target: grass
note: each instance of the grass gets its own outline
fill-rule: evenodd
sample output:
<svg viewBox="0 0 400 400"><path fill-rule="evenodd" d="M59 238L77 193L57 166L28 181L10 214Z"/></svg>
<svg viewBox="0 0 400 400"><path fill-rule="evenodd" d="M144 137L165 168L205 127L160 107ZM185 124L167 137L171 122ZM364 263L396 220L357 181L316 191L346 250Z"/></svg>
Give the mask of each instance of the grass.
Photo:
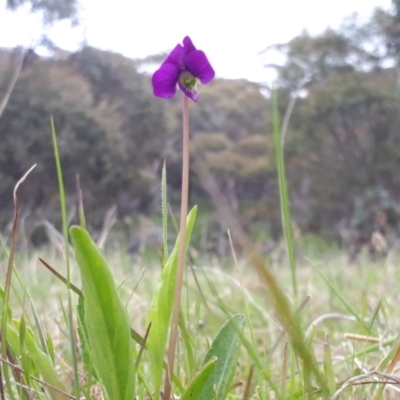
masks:
<svg viewBox="0 0 400 400"><path fill-rule="evenodd" d="M208 265L209 256L189 245L192 232L196 238L196 207L189 212L186 224L187 264L184 270L182 296L175 311L179 317L177 349L169 352L169 368L166 363L166 354L177 285L177 271L181 269L185 248L178 240L160 253L160 262L149 262L150 258L132 262L123 248L112 242L112 235L100 251L85 229L84 206L80 195L80 227L67 228L61 161L58 154L56 133L53 124L52 129L63 219L62 243L37 252L16 250L15 241L9 247L1 240L0 267L7 272L7 284L0 294L3 301L0 399L97 399L120 400L168 398L170 388L175 397L185 400L240 399L394 399L399 397L397 362L400 357L398 310L398 256L394 251L385 259L373 262L362 253L356 265L349 265L338 249L327 245L319 237L301 237L295 240L293 234L278 113L273 99L273 127L284 236L285 257L261 257L224 203L224 197L204 167L200 179L207 178L209 193L222 219L230 229L231 256L215 265ZM164 243L170 238L164 172L162 214ZM65 277L64 283L54 276L39 262L40 257ZM166 381L167 392L158 393ZM73 285L83 290L77 294Z"/></svg>
<svg viewBox="0 0 400 400"><path fill-rule="evenodd" d="M194 275L188 273L184 288L183 311L193 343L194 369L186 358L185 349L181 348L177 367L182 385L187 386L202 359L211 339L230 314L245 312L247 321L243 339L249 341L253 355L243 345L233 383L238 386L233 392L237 398L241 398L250 368L254 365L252 391L259 386L266 399L271 388L263 373L268 373L270 380L278 385L281 379L284 353L284 344L289 340L285 335L271 356L271 349L278 340L282 331L278 320L264 297L264 288L247 261L242 258L236 271L233 260L231 266L222 270L214 267L202 266L199 259L192 264L199 284L195 282ZM317 358L321 363L323 359L325 337L329 334L333 371L337 384L355 375L376 369L380 362L390 350L391 346L376 347L371 353L369 349L375 345L365 341L347 338L345 334L368 335L364 327L357 321L345 319L351 315L337 295L315 272L314 266L303 259L298 266L299 299L311 295L309 303L302 310L304 329L312 331L312 345ZM360 317L370 318L381 297L382 303L370 335L384 340L396 336L400 328L400 324L397 318L398 288L392 283L400 280L399 272L394 263L376 262L361 259L358 265L347 265L344 256L337 252L328 259L313 261L334 287L341 289L341 294L352 306ZM54 344L60 376L72 386L71 361L69 350L68 324L63 311L67 309L64 286L37 262L39 256L60 269L64 261L51 250L23 255L18 261L23 281L28 282L33 302L47 334L51 336ZM120 264L125 255L113 249L106 250L107 258L118 282L124 282L119 291L122 300L127 307L132 327L144 334L145 319L160 273L158 265L149 266L141 278L141 265ZM16 285L16 292L12 292L12 307L17 320L23 312L29 324L35 324L25 307L23 290ZM347 391L344 398L372 398L377 385L357 385ZM274 269L278 282L286 282L290 291L291 273L285 264ZM286 396L297 390L298 382L292 382L287 381ZM76 268L72 268L72 281L79 286L79 275ZM396 398L394 389L386 389L385 398ZM289 359L289 372L296 363L293 354ZM146 376L146 354L143 355L143 377ZM310 330L312 322L319 319L318 323ZM137 286L136 292L131 296L131 289ZM137 389L145 391L143 382ZM340 314L326 319L331 313ZM258 362L263 369L257 369Z"/></svg>

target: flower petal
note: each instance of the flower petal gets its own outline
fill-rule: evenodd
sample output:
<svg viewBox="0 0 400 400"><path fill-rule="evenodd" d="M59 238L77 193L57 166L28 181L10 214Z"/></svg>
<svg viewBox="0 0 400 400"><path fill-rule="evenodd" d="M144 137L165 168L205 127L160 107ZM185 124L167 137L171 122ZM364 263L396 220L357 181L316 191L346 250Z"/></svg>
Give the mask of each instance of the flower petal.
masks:
<svg viewBox="0 0 400 400"><path fill-rule="evenodd" d="M199 50L196 50L187 55L186 60L186 68L192 75L200 80L202 84L205 84L215 77L215 73L204 52Z"/></svg>
<svg viewBox="0 0 400 400"><path fill-rule="evenodd" d="M195 46L193 44L189 36L186 36L183 40L183 46L186 54L188 54L192 52L197 50Z"/></svg>
<svg viewBox="0 0 400 400"><path fill-rule="evenodd" d="M179 88L183 91L186 96L190 98L194 101L197 102L198 100L198 94L196 89L190 89L186 87L179 81L178 80L178 84Z"/></svg>
<svg viewBox="0 0 400 400"><path fill-rule="evenodd" d="M174 64L168 63L169 64L164 64L153 74L152 78L153 92L155 96L163 98L169 98L173 97L176 92L176 86L179 78L180 70L178 66Z"/></svg>
<svg viewBox="0 0 400 400"><path fill-rule="evenodd" d="M162 66L166 64L173 64L177 66L181 71L184 70L186 54L184 49L181 44L178 44L171 52L162 64Z"/></svg>

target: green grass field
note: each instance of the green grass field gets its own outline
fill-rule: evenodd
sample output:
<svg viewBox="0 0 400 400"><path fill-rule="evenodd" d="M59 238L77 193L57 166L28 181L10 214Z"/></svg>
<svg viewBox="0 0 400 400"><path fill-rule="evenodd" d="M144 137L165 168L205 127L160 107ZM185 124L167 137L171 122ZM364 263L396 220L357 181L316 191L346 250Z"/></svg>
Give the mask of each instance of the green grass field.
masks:
<svg viewBox="0 0 400 400"><path fill-rule="evenodd" d="M377 371L385 372L398 348L397 333L400 327L397 318L399 292L396 284L399 280L398 255L395 251L378 261L370 261L363 253L355 264L350 265L345 254L341 254L337 249L325 250L318 256L310 240L302 241L307 244L303 253L299 240L297 276L299 293L296 307L308 298L301 311L301 328L327 383L330 375L333 380L330 397L350 379L358 376L338 398L373 399L383 386L384 376L377 375ZM182 308L191 345L180 339L175 373L182 387L187 387L198 370L213 338L226 320L239 312L245 315L244 329L240 338L241 344L234 375L230 384L229 398L304 398L301 362L266 295L266 289L249 261L243 256L236 265L233 258L225 260L225 268L201 263L208 255L200 256L193 247L188 253L192 255L186 272L182 301ZM14 278L10 300L13 316L17 321L23 316L27 326L31 326L36 333L36 340L40 342L39 329L54 353L52 357L54 368L67 393L73 393L73 362L71 358L67 310L67 288L39 262L39 256L60 271L65 268L61 253L56 249L50 248L39 251L21 254L16 257L15 264L23 281L29 290L29 296ZM144 336L146 326L146 316L160 276L160 265L147 265L145 261L132 263L125 251L110 245L105 247L105 254L116 281L120 298L127 309L131 326ZM151 392L152 373L149 367L148 355L145 350L137 372L136 396L145 399ZM291 278L287 260L283 259L281 265L274 265L272 270L284 292L291 298ZM76 356L81 395L88 396L87 373L81 359L82 354L78 344ZM46 387L31 380L27 385L32 398L47 398L40 386L47 392ZM396 382L389 381L381 398L394 399L398 396ZM71 281L81 287L77 265L72 265ZM101 398L99 386L92 383L92 398ZM310 393L307 398L324 398L315 384L315 393ZM18 392L18 384L12 383L15 398L23 398ZM40 374L32 366L27 372L40 378ZM1 267L5 271L7 259L2 252ZM32 305L38 314L35 321ZM79 296L73 295L73 305ZM78 323L74 317L74 332ZM396 365L391 373L396 375Z"/></svg>

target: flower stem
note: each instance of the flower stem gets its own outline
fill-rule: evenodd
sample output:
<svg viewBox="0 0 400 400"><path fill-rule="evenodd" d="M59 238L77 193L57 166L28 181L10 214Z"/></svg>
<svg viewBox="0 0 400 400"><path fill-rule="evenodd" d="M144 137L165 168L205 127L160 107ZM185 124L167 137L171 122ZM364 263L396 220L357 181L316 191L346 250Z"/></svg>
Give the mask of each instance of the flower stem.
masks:
<svg viewBox="0 0 400 400"><path fill-rule="evenodd" d="M174 305L173 308L168 355L167 372L165 382L163 400L169 400L171 393L171 383L174 365L175 353L176 346L178 335L178 327L180 307L180 303L182 288L185 259L186 227L186 221L188 210L189 169L189 110L188 97L184 95L183 98L183 134L182 165L182 181L181 204L179 243L177 274L175 289Z"/></svg>

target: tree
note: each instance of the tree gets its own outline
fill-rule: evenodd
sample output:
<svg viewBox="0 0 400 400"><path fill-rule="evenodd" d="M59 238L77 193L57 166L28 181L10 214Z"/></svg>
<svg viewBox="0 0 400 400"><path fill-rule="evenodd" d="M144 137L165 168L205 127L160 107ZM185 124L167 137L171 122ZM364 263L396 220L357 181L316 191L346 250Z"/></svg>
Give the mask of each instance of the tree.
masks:
<svg viewBox="0 0 400 400"><path fill-rule="evenodd" d="M396 24L398 5L394 3L394 8L391 12L378 9L369 23L361 23L355 18L349 19L338 31L328 30L320 35L313 37L305 33L285 44L274 46L286 55L285 64L272 66L277 69L279 86L279 104L282 116L292 95L298 97L290 122L285 148L288 173L295 219L301 223L303 229L336 236L344 225L349 227L356 211L357 200L370 190L385 193L393 200L400 198L399 181L394 169L399 161L400 141L397 134L399 128L397 84L398 80L397 68L392 66L396 62Z"/></svg>
<svg viewBox="0 0 400 400"><path fill-rule="evenodd" d="M39 163L29 182L36 185L38 190L31 188L42 200L42 206L48 210L57 189L49 121L51 114L55 121L67 192L74 196L76 174L80 174L87 209L101 215L103 209L118 201L119 196L125 193L144 207L148 207L155 187L158 183L157 171L163 144L163 135L162 131L163 111L161 103L155 104L147 77L137 73L131 61L121 56L92 49L85 49L66 59L40 59L21 75L8 105L0 121L0 132L2 139L0 154L1 188L0 203L11 207L12 186L25 170L34 163ZM2 71L0 62L0 83L7 84L1 77L9 72L5 63Z"/></svg>
<svg viewBox="0 0 400 400"><path fill-rule="evenodd" d="M287 43L274 45L267 48L265 52L272 50L277 50L286 56L286 60L283 65L271 64L266 65L266 67L275 69L278 73L278 82L281 87L289 89L293 92L297 92L302 89L306 89L319 84L323 85L326 79L334 75L338 75L356 70L370 70L379 64L380 58L365 49L365 36L360 34L360 26L348 23L343 29L343 31L336 31L328 29L320 35L313 37L306 32L296 37Z"/></svg>
<svg viewBox="0 0 400 400"><path fill-rule="evenodd" d="M77 23L78 13L78 0L7 0L6 6L9 10L15 11L25 4L29 4L32 13L42 12L43 16L43 24L50 25L57 21L65 19L70 19L72 22Z"/></svg>

